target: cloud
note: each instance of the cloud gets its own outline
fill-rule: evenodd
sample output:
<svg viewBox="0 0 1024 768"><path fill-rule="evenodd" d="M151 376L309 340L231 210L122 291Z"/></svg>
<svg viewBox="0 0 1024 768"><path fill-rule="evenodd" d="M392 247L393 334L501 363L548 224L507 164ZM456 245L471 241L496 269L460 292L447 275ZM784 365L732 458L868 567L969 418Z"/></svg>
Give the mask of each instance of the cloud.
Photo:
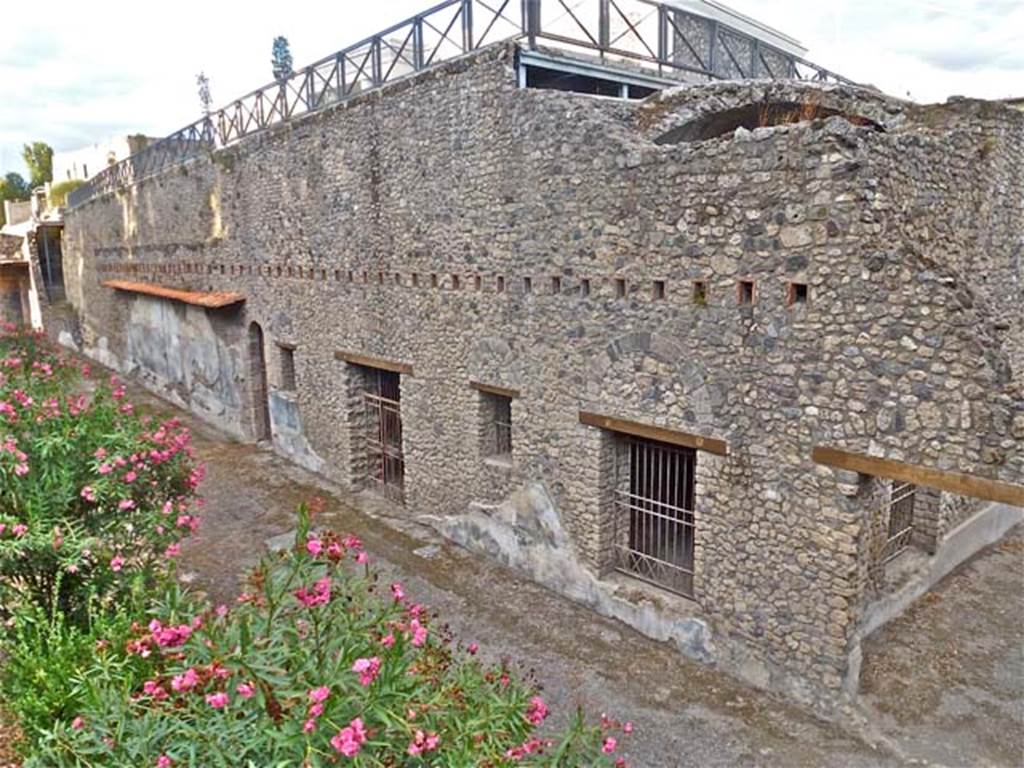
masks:
<svg viewBox="0 0 1024 768"><path fill-rule="evenodd" d="M23 170L19 158L21 143L44 139L60 150L91 144L117 134L167 135L200 116L194 76L202 69L210 78L215 105L221 105L271 80L270 49L275 35L288 36L297 66L311 62L429 7L435 0L390 0L374 3L345 0L329 4L311 0L289 0L287 14L276 4L177 0L172 11L155 16L134 0L106 0L101 4L67 0L49 0L45 27L38 22L38 6L17 2L5 9L6 44L0 52L0 171ZM1011 0L725 0L735 8L804 41L810 59L859 82L872 83L893 94L932 102L956 94L993 98L1024 94L1024 1Z"/></svg>

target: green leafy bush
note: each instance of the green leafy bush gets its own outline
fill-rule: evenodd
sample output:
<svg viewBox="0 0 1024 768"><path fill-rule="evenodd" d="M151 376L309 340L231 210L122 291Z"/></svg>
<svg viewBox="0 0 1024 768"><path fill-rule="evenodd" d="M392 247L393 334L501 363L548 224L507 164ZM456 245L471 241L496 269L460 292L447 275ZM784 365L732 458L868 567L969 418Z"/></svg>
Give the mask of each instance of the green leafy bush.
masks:
<svg viewBox="0 0 1024 768"><path fill-rule="evenodd" d="M150 579L165 569L183 537L194 531L199 521L191 512L194 491L203 474L192 459L189 431L174 419L158 424L137 415L116 378L87 395L83 393L79 367L38 335L7 329L0 337L0 620L27 605L39 605L49 616L59 609L72 624L83 622L89 601L115 602L139 577Z"/></svg>
<svg viewBox="0 0 1024 768"><path fill-rule="evenodd" d="M120 678L133 687L141 684L151 667L149 661L123 651L132 631L134 615L138 615L135 599L111 609L91 611L84 626L70 625L59 611L49 614L36 605L25 606L8 623L7 632L0 642L0 690L9 713L16 716L25 735L24 748L30 747L36 737L49 730L60 720L72 720L81 709L90 706L87 697L91 689L82 673L96 664L99 657L106 666L116 666Z"/></svg>
<svg viewBox="0 0 1024 768"><path fill-rule="evenodd" d="M632 728L607 719L587 727L578 716L567 732L550 739L536 735L549 710L537 692L503 667L488 668L475 660L476 647L457 648L421 606L408 600L400 583L381 588L358 539L327 533L310 536L306 514L300 511L301 524L295 550L263 561L234 607L200 608L172 592L149 625L139 628L128 646L131 653L155 661L154 673L137 691L125 692L120 675L101 661L83 677L95 688L74 724L62 722L47 735L40 753L25 766L284 766L497 766L512 763L557 766L612 765L618 733Z"/></svg>
<svg viewBox="0 0 1024 768"><path fill-rule="evenodd" d="M68 194L84 185L86 181L75 179L73 180L66 180L55 184L50 187L48 199L50 207L62 207L66 205L66 201Z"/></svg>

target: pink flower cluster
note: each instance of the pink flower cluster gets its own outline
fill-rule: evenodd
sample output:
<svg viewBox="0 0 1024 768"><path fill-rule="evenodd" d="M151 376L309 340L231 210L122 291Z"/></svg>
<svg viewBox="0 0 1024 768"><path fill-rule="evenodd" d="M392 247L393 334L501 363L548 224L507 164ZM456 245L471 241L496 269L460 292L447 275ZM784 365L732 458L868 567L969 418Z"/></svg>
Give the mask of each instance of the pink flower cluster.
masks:
<svg viewBox="0 0 1024 768"><path fill-rule="evenodd" d="M367 741L367 732L364 726L362 719L357 717L350 722L349 726L342 729L331 739L331 744L337 752L349 758L353 757L360 751L362 746Z"/></svg>
<svg viewBox="0 0 1024 768"><path fill-rule="evenodd" d="M303 726L303 732L308 733L313 732L316 728L318 718L324 713L324 703L330 695L330 690L328 686L321 686L309 691L307 696L310 703L307 712L307 719Z"/></svg>
<svg viewBox="0 0 1024 768"><path fill-rule="evenodd" d="M354 558L357 563L365 563L369 560L362 548L362 542L356 536L348 536L344 538L339 538L331 532L322 536L311 535L307 540L305 547L306 551L315 558L324 556L331 561L337 563L345 557L346 552L350 551L354 553Z"/></svg>
<svg viewBox="0 0 1024 768"><path fill-rule="evenodd" d="M188 639L196 627L181 623L177 626L163 626L159 620L153 619L149 625L153 642L161 648L172 648L182 646ZM198 616L193 622L193 626L197 622L202 623Z"/></svg>
<svg viewBox="0 0 1024 768"><path fill-rule="evenodd" d="M14 474L19 477L23 477L29 473L28 456L18 448L17 440L12 437L7 437L0 445L0 455L7 453L13 456L15 460Z"/></svg>
<svg viewBox="0 0 1024 768"><path fill-rule="evenodd" d="M416 756L437 749L440 739L436 733L426 733L421 730L417 730L407 749L407 753L411 756Z"/></svg>
<svg viewBox="0 0 1024 768"><path fill-rule="evenodd" d="M375 656L370 658L359 658L353 664L352 671L360 675L360 684L365 687L371 685L379 674L381 666L380 658Z"/></svg>
<svg viewBox="0 0 1024 768"><path fill-rule="evenodd" d="M547 716L549 711L547 706L543 699L539 696L534 696L530 701L525 717L528 722L534 726L538 726L543 723Z"/></svg>
<svg viewBox="0 0 1024 768"><path fill-rule="evenodd" d="M330 602L331 594L331 581L330 577L324 577L315 582L312 589L300 588L296 590L294 594L297 600L307 607L312 607L326 604Z"/></svg>

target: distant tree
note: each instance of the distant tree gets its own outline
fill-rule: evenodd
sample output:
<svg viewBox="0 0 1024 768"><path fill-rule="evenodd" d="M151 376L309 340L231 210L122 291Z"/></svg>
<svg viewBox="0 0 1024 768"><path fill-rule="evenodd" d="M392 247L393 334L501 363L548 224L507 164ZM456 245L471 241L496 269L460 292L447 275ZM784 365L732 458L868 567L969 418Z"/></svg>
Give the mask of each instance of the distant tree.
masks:
<svg viewBox="0 0 1024 768"><path fill-rule="evenodd" d="M275 80L282 81L288 78L293 72L293 60L287 38L283 36L279 36L274 38L272 50L272 69Z"/></svg>
<svg viewBox="0 0 1024 768"><path fill-rule="evenodd" d="M198 94L204 116L209 116L212 106L212 99L210 87L210 81L203 70L196 77L196 82L198 89Z"/></svg>
<svg viewBox="0 0 1024 768"><path fill-rule="evenodd" d="M30 174L30 190L40 186L52 180L52 164L53 150L46 142L39 141L23 145L22 156Z"/></svg>
<svg viewBox="0 0 1024 768"><path fill-rule="evenodd" d="M2 182L2 192L0 192L0 199L7 200L24 200L29 198L31 194L31 187L19 173L12 172L5 175Z"/></svg>
<svg viewBox="0 0 1024 768"><path fill-rule="evenodd" d="M3 178L0 178L0 227L7 223L3 208L2 202L8 200L24 200L30 197L30 188L25 180L19 173L7 173Z"/></svg>

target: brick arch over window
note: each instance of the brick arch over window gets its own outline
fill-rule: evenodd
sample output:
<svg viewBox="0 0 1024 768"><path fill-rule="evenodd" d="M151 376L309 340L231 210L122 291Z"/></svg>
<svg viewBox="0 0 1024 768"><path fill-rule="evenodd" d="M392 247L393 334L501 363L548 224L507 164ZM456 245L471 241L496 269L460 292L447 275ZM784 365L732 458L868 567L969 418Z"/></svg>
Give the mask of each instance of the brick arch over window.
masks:
<svg viewBox="0 0 1024 768"><path fill-rule="evenodd" d="M581 394L586 401L596 405L603 402L614 408L615 402L605 401L609 396L622 402L632 391L636 398L634 405L660 406L660 413L675 422L706 424L713 420L714 411L723 403L723 393L713 382L708 370L688 354L685 347L666 334L636 331L622 335L607 343L593 346L586 351L586 376Z"/></svg>

